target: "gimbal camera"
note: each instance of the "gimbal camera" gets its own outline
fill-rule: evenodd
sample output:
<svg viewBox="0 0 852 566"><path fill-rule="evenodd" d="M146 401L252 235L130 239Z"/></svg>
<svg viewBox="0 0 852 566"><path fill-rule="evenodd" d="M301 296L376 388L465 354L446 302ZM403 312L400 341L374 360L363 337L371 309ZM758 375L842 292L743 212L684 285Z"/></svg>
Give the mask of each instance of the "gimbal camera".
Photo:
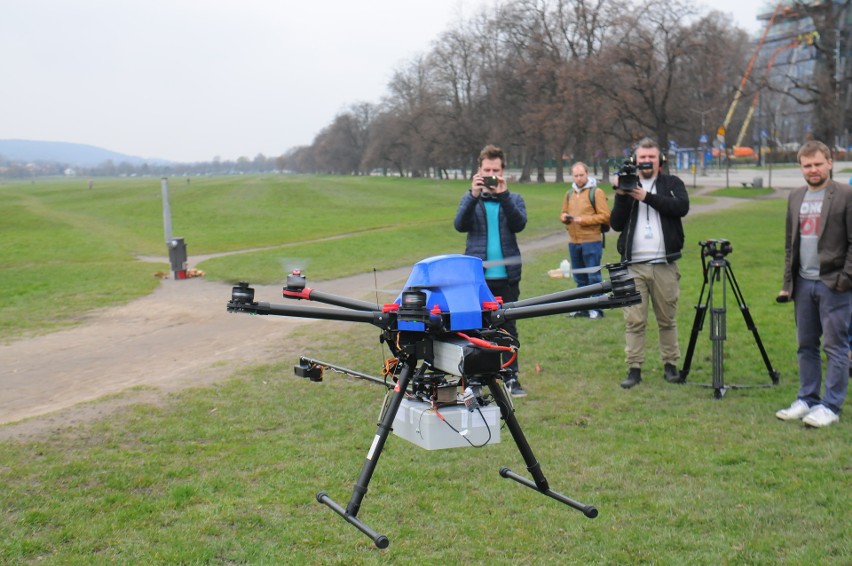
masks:
<svg viewBox="0 0 852 566"><path fill-rule="evenodd" d="M378 548L387 548L389 539L363 523L357 516L368 485L403 400L413 399L429 403L433 407L459 404L482 415L481 406L494 403L499 407L500 417L511 434L533 479L519 475L504 467L499 470L500 475L581 511L590 519L599 513L594 506L581 503L551 489L514 414L514 407L501 378L506 371L502 356L504 352L515 352L519 346L516 340L501 328L507 321L595 309L619 308L642 302L625 263L606 265L610 279L596 284L508 303L494 297L485 282L482 261L478 258L462 255L442 255L416 263L402 291L393 303L382 305L321 292L309 288L303 273L296 271L288 276L283 292L285 298L325 303L331 307L256 302L253 288L245 281L234 286L226 309L230 312L370 323L381 330L381 338L394 357L384 379L304 357L295 368L296 375L321 382L323 369L330 369L385 385L388 390L377 431L348 504L345 508L331 499L326 492L317 493L316 498L373 540ZM458 388L466 393L461 396L455 395Z"/></svg>

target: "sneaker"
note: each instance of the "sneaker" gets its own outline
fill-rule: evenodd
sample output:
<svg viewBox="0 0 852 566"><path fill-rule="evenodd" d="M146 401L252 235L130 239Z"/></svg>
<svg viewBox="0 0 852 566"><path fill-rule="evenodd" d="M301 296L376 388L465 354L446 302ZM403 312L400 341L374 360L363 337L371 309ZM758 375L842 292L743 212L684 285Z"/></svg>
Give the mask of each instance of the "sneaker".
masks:
<svg viewBox="0 0 852 566"><path fill-rule="evenodd" d="M523 389L517 378L509 378L505 383L507 389L512 397L524 397L528 395Z"/></svg>
<svg viewBox="0 0 852 566"><path fill-rule="evenodd" d="M802 419L804 424L813 427L825 427L839 421L839 416L830 409L824 405L821 404L816 406Z"/></svg>
<svg viewBox="0 0 852 566"><path fill-rule="evenodd" d="M603 318L604 315L602 310L592 310L587 312L590 319L596 319Z"/></svg>
<svg viewBox="0 0 852 566"><path fill-rule="evenodd" d="M681 378L676 366L672 364L666 363L664 366L664 378L666 382L673 383L681 383Z"/></svg>
<svg viewBox="0 0 852 566"><path fill-rule="evenodd" d="M641 368L630 368L626 379L621 382L620 385L622 388L627 389L631 388L641 382Z"/></svg>
<svg viewBox="0 0 852 566"><path fill-rule="evenodd" d="M799 399L795 400L789 408L783 409L776 412L776 418L783 420L792 420L801 419L808 415L811 410L807 403Z"/></svg>
<svg viewBox="0 0 852 566"><path fill-rule="evenodd" d="M573 318L577 318L590 317L589 311L576 311L568 314L569 317Z"/></svg>

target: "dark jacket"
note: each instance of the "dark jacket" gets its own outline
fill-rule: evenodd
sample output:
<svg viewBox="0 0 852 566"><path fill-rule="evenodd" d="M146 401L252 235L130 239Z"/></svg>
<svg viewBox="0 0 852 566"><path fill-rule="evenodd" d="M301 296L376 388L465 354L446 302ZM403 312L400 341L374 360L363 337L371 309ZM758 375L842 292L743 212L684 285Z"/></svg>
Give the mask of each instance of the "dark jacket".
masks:
<svg viewBox="0 0 852 566"><path fill-rule="evenodd" d="M852 187L833 181L828 181L821 211L817 246L820 268L820 280L831 289L838 291L847 291L852 289L852 224ZM794 298L794 283L800 267L799 247L800 243L799 217L801 206L808 187L804 186L792 191L788 198L785 235L785 264L783 288Z"/></svg>
<svg viewBox="0 0 852 566"><path fill-rule="evenodd" d="M526 210L524 200L519 194L507 191L495 196L500 203L499 220L499 230L503 255L504 259L509 260L515 259L518 261L507 261L506 265L509 283L518 283L521 278L521 272L520 251L515 234L522 231L525 227L527 220ZM465 254L486 260L487 244L487 222L485 208L481 198L476 198L468 191L462 196L454 222L454 226L457 231L467 233Z"/></svg>
<svg viewBox="0 0 852 566"><path fill-rule="evenodd" d="M658 174L654 194L648 193L645 198L645 203L659 212L666 255L669 262L679 259L684 242L684 233L681 220L689 211L689 198L683 182L677 176ZM610 218L610 225L613 230L621 232L617 242L617 249L623 260L631 261L632 251L632 239L636 229L638 210L638 201L629 195L620 195L616 193L614 204Z"/></svg>

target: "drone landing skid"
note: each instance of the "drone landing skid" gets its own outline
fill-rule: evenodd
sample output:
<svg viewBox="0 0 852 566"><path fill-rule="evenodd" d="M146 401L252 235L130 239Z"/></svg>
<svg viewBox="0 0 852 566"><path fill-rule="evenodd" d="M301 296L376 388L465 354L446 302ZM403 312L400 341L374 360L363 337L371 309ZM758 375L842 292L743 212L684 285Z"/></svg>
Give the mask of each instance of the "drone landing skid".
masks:
<svg viewBox="0 0 852 566"><path fill-rule="evenodd" d="M362 501L368 490L368 486L394 422L417 363L417 359L408 359L404 364L392 393L387 410L377 428L376 434L371 445L349 502L345 508L336 502L324 491L317 494L316 500L325 505L370 538L378 548L387 548L390 542L387 536L376 531L357 518ZM488 374L482 378L500 409L502 417L516 444L533 479L531 480L519 475L504 466L499 472L502 477L511 479L523 485L583 512L587 518L597 518L598 512L594 506L583 504L550 489L548 483L516 418L506 391L497 381L499 374Z"/></svg>

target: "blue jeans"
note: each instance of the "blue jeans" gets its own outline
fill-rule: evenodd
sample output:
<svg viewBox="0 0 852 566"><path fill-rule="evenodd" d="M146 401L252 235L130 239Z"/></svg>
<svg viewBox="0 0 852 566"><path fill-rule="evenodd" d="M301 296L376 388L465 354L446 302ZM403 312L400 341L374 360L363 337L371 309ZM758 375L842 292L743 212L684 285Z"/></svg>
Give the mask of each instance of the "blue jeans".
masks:
<svg viewBox="0 0 852 566"><path fill-rule="evenodd" d="M842 292L834 291L818 280L808 280L797 276L794 296L798 346L797 354L800 383L798 398L806 402L811 406L822 403L834 412L839 413L846 396L849 377L849 338L848 334L852 312L852 291ZM825 379L825 394L821 400L820 393L822 382L822 365L820 351L820 337L827 360Z"/></svg>
<svg viewBox="0 0 852 566"><path fill-rule="evenodd" d="M601 265L601 260L603 251L602 242L577 243L569 243L568 249L572 268L573 277L576 282L578 287L582 287L602 282L602 275L600 271L589 273L577 273L576 269L580 268L597 267Z"/></svg>

